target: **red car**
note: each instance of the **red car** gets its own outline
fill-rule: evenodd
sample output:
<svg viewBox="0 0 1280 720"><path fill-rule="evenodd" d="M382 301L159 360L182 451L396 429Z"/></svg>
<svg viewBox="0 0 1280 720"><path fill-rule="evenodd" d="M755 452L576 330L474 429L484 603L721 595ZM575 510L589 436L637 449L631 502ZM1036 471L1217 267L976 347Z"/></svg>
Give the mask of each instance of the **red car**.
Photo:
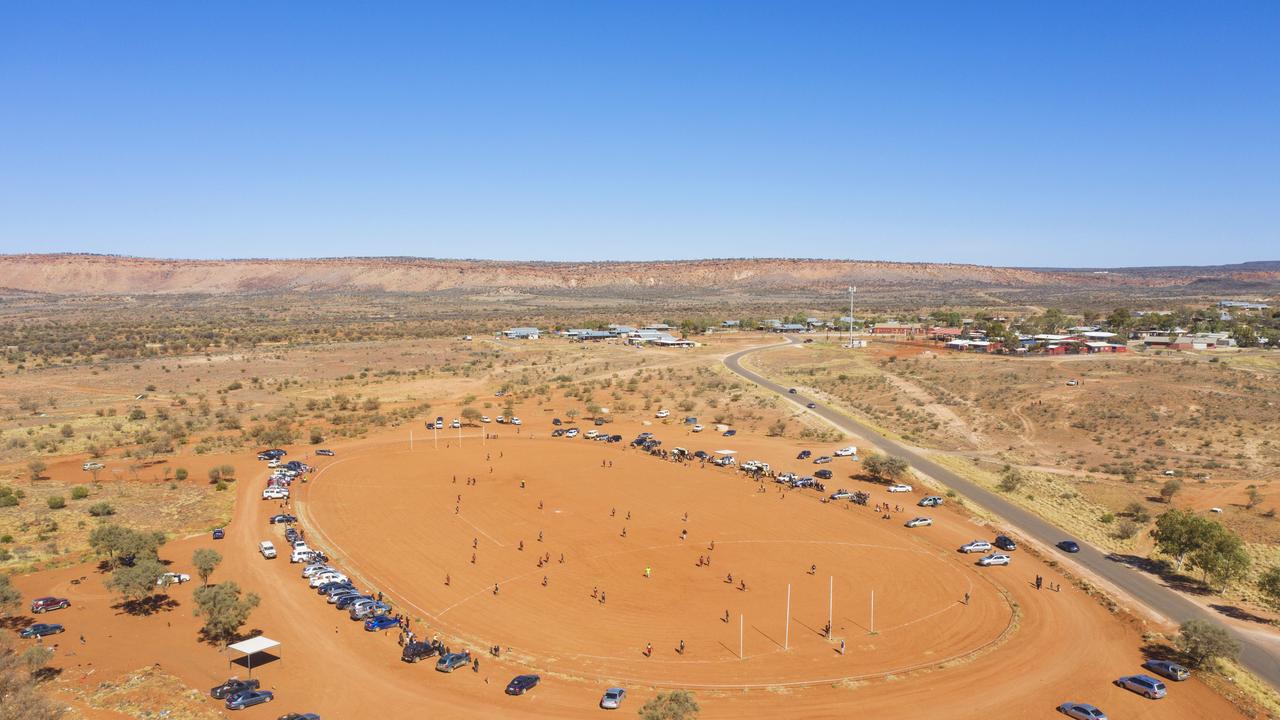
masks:
<svg viewBox="0 0 1280 720"><path fill-rule="evenodd" d="M31 612L39 614L49 611L67 608L71 606L70 599L53 597L41 597L33 600L31 606Z"/></svg>

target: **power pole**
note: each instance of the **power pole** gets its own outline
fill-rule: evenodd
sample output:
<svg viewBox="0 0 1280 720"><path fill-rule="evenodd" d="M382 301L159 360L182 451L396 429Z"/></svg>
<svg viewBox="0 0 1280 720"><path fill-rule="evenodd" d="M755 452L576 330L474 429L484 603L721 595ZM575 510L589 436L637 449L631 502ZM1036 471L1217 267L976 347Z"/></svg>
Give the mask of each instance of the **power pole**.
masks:
<svg viewBox="0 0 1280 720"><path fill-rule="evenodd" d="M791 599L791 585L788 583L787 590L786 613L786 621L784 635L784 650L789 650L789 626Z"/></svg>
<svg viewBox="0 0 1280 720"><path fill-rule="evenodd" d="M849 346L851 350L853 348L854 302L854 297L856 293L856 286L849 286L848 289L850 297L849 318Z"/></svg>

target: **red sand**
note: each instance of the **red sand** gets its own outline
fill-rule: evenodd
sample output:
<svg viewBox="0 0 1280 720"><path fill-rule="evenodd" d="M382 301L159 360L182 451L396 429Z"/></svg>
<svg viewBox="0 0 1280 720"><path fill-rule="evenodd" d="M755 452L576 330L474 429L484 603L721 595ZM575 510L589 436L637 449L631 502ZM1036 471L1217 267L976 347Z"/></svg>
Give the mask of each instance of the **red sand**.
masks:
<svg viewBox="0 0 1280 720"><path fill-rule="evenodd" d="M440 711L466 717L559 717L592 715L604 685L624 679L631 690L627 715L655 692L649 683L697 687L704 717L846 717L855 710L881 717L1052 717L1054 705L1068 699L1095 702L1117 718L1239 718L1231 705L1195 680L1173 686L1170 698L1154 703L1113 687L1111 679L1140 670L1139 633L1068 585L1059 593L1035 590L1029 582L1037 573L1061 581L1049 568L1018 552L1013 567L980 569L953 548L990 533L950 507L931 511L936 527L908 530L901 525L917 508L883 521L869 508L819 503L813 491L763 492L738 472L680 467L615 445L551 438L526 426L524 436L436 449L422 439L410 454L402 430L344 447L295 495L311 541L330 546L335 561L366 579L455 645L481 651L481 673L436 674L428 664L400 664L394 634L376 638L324 603L299 577L300 566L256 555L258 540L282 541L279 528L265 525L278 504L257 500L265 473L239 481L237 510L223 542L200 537L168 544L161 553L185 572L194 547L216 546L227 558L213 580L233 579L264 597L248 624L283 642L283 658L253 671L278 692L278 701L237 715L265 719L289 711L313 711L330 718L407 718ZM25 594L70 595L77 607L47 617L70 627L57 661L68 681L89 684L156 661L196 687L209 687L229 674L225 654L196 642L189 585L172 592L180 607L147 619L119 615L96 573L84 566L19 578ZM798 448L784 441L738 438L731 446L785 469ZM827 577L835 577L835 635L849 642L843 658L819 633L827 618ZM501 689L513 674L542 671L544 682L527 697L508 698ZM1010 601L1020 609L1012 634L987 651L953 664L943 661L998 639L1011 619ZM792 584L790 650L783 650L786 583ZM745 615L746 660L737 660L737 615ZM873 493L873 499L912 505L919 496ZM497 662L481 650L494 642L514 650ZM871 589L876 590L876 636L867 633ZM722 582L729 571L749 584L745 593ZM695 566L714 538L713 567ZM653 431L675 446L680 431L664 427ZM717 450L726 440L706 435L697 446ZM882 674L924 664L927 668L880 680ZM590 598L596 584L609 595L604 605ZM552 553L551 566L537 568L538 551ZM477 565L470 565L471 539L478 538ZM840 683L833 678L875 676L867 681ZM653 658L641 655L644 642L654 643ZM80 648L74 638L83 630L89 642Z"/></svg>

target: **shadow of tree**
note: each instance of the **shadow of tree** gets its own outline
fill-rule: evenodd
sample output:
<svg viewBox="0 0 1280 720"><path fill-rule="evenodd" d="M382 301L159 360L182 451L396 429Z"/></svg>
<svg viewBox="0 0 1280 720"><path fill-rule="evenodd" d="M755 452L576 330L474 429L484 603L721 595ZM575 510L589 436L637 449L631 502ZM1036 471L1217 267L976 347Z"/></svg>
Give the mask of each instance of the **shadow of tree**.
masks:
<svg viewBox="0 0 1280 720"><path fill-rule="evenodd" d="M0 618L0 629L15 631L19 631L34 623L32 618L24 616L9 616Z"/></svg>
<svg viewBox="0 0 1280 720"><path fill-rule="evenodd" d="M1234 619L1267 625L1272 624L1272 619L1262 616L1257 615L1245 609L1236 606L1223 604L1211 604L1210 607L1216 611Z"/></svg>
<svg viewBox="0 0 1280 720"><path fill-rule="evenodd" d="M1116 553L1110 553L1106 557L1110 560L1157 576L1167 586L1172 589L1199 596L1207 596L1212 594L1212 590L1202 581L1174 571L1167 562L1130 554Z"/></svg>
<svg viewBox="0 0 1280 720"><path fill-rule="evenodd" d="M62 668L49 667L47 666L35 670L32 674L32 678L38 683L42 683L49 682L58 678L63 672Z"/></svg>
<svg viewBox="0 0 1280 720"><path fill-rule="evenodd" d="M169 612L181 604L166 594L158 594L139 599L126 600L113 605L112 608L124 614L135 616L148 616L164 612Z"/></svg>

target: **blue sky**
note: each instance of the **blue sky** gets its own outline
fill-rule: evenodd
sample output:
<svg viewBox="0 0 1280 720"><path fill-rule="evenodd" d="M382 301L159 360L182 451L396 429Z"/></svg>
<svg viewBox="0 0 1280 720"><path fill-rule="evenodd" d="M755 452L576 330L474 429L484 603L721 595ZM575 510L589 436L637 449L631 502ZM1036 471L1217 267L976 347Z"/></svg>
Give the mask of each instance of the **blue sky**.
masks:
<svg viewBox="0 0 1280 720"><path fill-rule="evenodd" d="M169 257L290 257L376 255L562 260L786 256L1073 266L1227 263L1280 257L1280 3L1079 2L881 3L599 2L424 3L8 3L0 7L0 253L74 251Z"/></svg>

